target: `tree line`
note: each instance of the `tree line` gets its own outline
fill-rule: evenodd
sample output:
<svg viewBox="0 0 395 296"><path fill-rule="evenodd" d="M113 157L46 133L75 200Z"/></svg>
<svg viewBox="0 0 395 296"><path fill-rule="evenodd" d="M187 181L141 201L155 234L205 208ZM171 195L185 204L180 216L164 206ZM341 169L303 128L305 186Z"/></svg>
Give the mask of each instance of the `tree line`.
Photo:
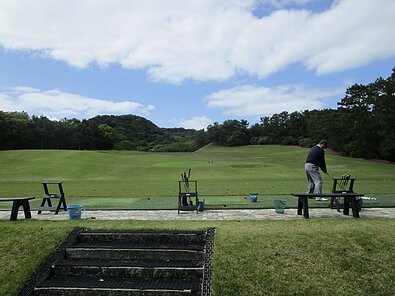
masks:
<svg viewBox="0 0 395 296"><path fill-rule="evenodd" d="M44 116L30 116L24 112L6 112L0 111L0 149L4 150L17 149L66 149L89 150L107 150L111 149L124 150L157 151L191 151L197 149L193 144L196 131L180 128L170 129L160 128L145 118L133 115L129 115L115 116L111 115L97 116L87 120L69 119L66 118L59 121L51 120Z"/></svg>
<svg viewBox="0 0 395 296"><path fill-rule="evenodd" d="M80 149L97 150L106 149L179 152L196 150L205 145L212 142L222 145L233 146L256 144L269 144L298 145L309 148L323 138L328 139L332 149L346 155L354 157L375 158L395 161L395 67L391 76L386 79L380 77L374 82L367 85L355 84L346 90L346 95L338 104L338 109L308 110L290 113L287 112L261 117L260 122L251 126L246 120L226 120L221 124L217 122L208 126L206 130L198 130L178 128L161 128L145 118L133 115L125 115L117 116L111 115L97 116L87 120L65 119L58 121L51 120L44 116L30 116L24 112L0 112L0 149Z"/></svg>
<svg viewBox="0 0 395 296"><path fill-rule="evenodd" d="M221 124L217 123L209 125L205 133L200 131L197 135L199 143L215 142L222 145L233 146L255 144L269 144L298 145L309 148L323 138L328 139L332 149L344 155L355 157L384 159L395 162L395 67L391 76L386 79L380 77L374 82L367 85L355 84L347 89L345 97L338 103L338 108L297 112L290 113L284 112L270 116L261 117L260 122L249 127L248 122L244 120L227 120Z"/></svg>

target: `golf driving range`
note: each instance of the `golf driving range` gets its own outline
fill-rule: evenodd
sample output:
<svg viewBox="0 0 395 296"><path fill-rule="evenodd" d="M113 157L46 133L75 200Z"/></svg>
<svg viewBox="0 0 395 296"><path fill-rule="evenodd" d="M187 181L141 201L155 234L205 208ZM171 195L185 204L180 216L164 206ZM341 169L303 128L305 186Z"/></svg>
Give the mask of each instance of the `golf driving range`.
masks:
<svg viewBox="0 0 395 296"><path fill-rule="evenodd" d="M180 174L191 169L190 179L199 181L199 200L205 200L205 206L210 208L232 207L236 208L251 207L272 208L274 199L287 200L287 206L296 206L296 199L289 194L293 192L305 192L307 184L306 176L303 167L308 149L299 147L279 146L257 146L235 147L206 147L194 153L156 153L129 151L92 151L34 150L0 151L1 164L0 169L0 194L4 197L34 196L40 197L44 194L41 182L51 181L62 182L68 204L81 204L88 208L157 209L177 209L178 182L181 178ZM355 178L354 191L377 199L373 201L365 200L363 206L395 206L395 168L393 164L339 156L326 152L328 171L332 177L339 177L343 174L348 174ZM323 191L329 193L332 189L332 179L323 174L324 182ZM259 193L257 203L251 203L248 197L250 193ZM32 208L39 207L40 198L31 202ZM311 201L310 206L324 206L319 202Z"/></svg>
<svg viewBox="0 0 395 296"><path fill-rule="evenodd" d="M22 216L20 221L0 221L0 295L15 295L35 270L75 227L80 227L95 230L189 230L198 231L216 228L212 261L212 296L284 295L393 295L393 258L395 242L394 219L323 219L276 221L271 220L247 221L150 221L126 220L120 221L86 220L47 221L25 220ZM130 151L74 151L40 150L0 151L0 197L37 196L30 203L33 211L39 207L43 196L42 182L62 182L68 206L82 204L89 209L150 209L177 209L179 181L198 181L199 200L205 200L205 208L211 209L246 208L273 208L273 200L285 200L288 211L296 211L296 198L291 196L291 192L305 192L307 181L303 167L308 149L297 147L258 146L226 147L210 146L193 153L154 153ZM327 152L326 157L328 171L333 178L348 174L355 178L354 190L376 200L364 200L363 207L395 207L395 168L393 164L361 159L343 157ZM332 190L332 179L324 174L324 193ZM329 203L310 200L310 207L328 207ZM251 193L258 193L257 202L252 202L249 197ZM3 202L0 206L4 209L11 209L11 203ZM196 215L196 213L187 213L182 215Z"/></svg>

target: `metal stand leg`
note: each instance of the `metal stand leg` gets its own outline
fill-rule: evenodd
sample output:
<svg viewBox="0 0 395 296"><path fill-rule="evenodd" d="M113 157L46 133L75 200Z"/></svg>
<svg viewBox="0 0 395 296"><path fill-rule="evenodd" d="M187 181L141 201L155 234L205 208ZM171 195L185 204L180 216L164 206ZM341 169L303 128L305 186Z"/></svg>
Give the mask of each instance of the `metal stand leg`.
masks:
<svg viewBox="0 0 395 296"><path fill-rule="evenodd" d="M345 196L344 199L344 205L343 214L345 215L349 215L350 202L350 198Z"/></svg>

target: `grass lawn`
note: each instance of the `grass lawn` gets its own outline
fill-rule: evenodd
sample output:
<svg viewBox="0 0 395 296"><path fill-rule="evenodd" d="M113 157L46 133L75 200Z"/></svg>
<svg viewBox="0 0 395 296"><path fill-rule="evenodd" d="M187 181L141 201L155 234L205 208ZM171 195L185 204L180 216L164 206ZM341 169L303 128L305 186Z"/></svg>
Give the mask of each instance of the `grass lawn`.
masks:
<svg viewBox="0 0 395 296"><path fill-rule="evenodd" d="M316 220L280 221L105 221L32 221L0 222L0 295L13 295L33 271L74 227L86 227L90 229L187 229L200 230L215 226L217 230L215 238L212 285L215 296L291 295L395 295L394 279L395 219L314 219Z"/></svg>
<svg viewBox="0 0 395 296"><path fill-rule="evenodd" d="M208 207L221 207L225 205L231 207L272 207L274 199L286 199L289 206L296 205L295 199L289 195L293 192L305 192L307 184L304 168L304 163L309 149L299 147L281 146L256 146L236 147L213 147L202 149L194 153L155 153L131 151L94 151L34 150L0 151L0 197L36 196L41 197L43 193L41 181L62 181L68 204L82 204L88 208L172 208L177 207L178 181L181 173L192 169L191 179L198 180L199 196L205 199ZM395 206L395 165L368 160L343 157L327 152L326 157L329 172L334 178L346 173L357 179L353 191L376 197L377 201L363 203L372 206ZM324 192L330 192L332 188L332 180L324 174ZM257 204L249 203L248 194L259 192L260 197ZM32 202L33 209L40 203L41 198ZM11 204L1 203L0 208L10 208ZM323 205L317 202L316 206Z"/></svg>

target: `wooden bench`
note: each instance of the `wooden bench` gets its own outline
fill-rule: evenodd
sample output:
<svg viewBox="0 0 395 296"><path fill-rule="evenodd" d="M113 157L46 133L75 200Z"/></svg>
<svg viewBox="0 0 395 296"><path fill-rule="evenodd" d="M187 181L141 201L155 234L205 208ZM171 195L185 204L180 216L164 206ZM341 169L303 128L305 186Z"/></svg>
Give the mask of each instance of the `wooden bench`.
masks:
<svg viewBox="0 0 395 296"><path fill-rule="evenodd" d="M17 217L19 209L22 205L24 212L26 220L31 218L31 213L30 209L29 200L36 198L34 197L20 197L18 198L0 198L0 201L12 201L13 203L10 219L10 221L14 221L17 220Z"/></svg>
<svg viewBox="0 0 395 296"><path fill-rule="evenodd" d="M340 192L338 193L321 194L311 193L292 193L292 195L298 197L298 205L297 214L302 215L303 213L304 218L309 218L308 202L308 198L311 197L337 198L344 197L344 204L343 215L349 215L349 210L351 206L354 219L355 218L359 218L359 211L358 211L356 198L364 196L364 194L355 193L351 192Z"/></svg>

